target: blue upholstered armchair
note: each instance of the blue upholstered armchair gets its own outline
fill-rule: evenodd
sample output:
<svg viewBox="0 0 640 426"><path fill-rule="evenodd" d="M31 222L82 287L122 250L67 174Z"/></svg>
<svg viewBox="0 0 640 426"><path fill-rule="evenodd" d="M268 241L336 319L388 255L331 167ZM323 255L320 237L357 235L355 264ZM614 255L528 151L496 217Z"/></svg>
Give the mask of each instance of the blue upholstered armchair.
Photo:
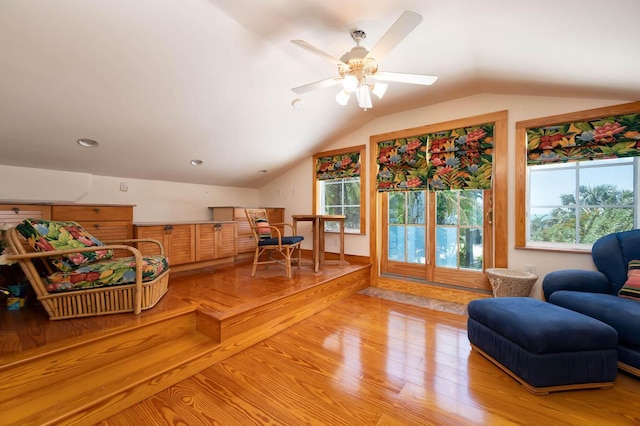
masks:
<svg viewBox="0 0 640 426"><path fill-rule="evenodd" d="M574 269L557 271L548 274L543 281L543 289L545 298L549 300L550 295L557 290L571 290L587 292L606 293L616 295L627 279L628 262L632 260L640 260L640 229L622 232L606 235L595 242L592 249L592 258L598 272Z"/></svg>
<svg viewBox="0 0 640 426"><path fill-rule="evenodd" d="M618 332L619 344L618 353L619 367L640 377L640 314L640 300L621 297L617 295L627 280L629 261L640 260L640 229L635 230L615 233L604 236L595 242L592 249L592 258L597 271L591 271L572 269L551 272L544 277L542 285L544 297L549 302L590 316L610 325Z"/></svg>

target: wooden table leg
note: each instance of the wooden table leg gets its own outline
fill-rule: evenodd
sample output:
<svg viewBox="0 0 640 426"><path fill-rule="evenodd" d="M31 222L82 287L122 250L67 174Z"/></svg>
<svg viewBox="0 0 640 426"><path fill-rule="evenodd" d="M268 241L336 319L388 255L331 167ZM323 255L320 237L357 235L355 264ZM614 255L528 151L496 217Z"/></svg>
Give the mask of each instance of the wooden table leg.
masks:
<svg viewBox="0 0 640 426"><path fill-rule="evenodd" d="M314 260L314 272L318 272L320 261L320 224L321 220L318 218L313 219L313 232L314 254L313 252Z"/></svg>
<svg viewBox="0 0 640 426"><path fill-rule="evenodd" d="M344 253L344 237L345 225L345 221L344 219L339 221L340 225L340 255L339 259L341 264L344 264L345 260Z"/></svg>

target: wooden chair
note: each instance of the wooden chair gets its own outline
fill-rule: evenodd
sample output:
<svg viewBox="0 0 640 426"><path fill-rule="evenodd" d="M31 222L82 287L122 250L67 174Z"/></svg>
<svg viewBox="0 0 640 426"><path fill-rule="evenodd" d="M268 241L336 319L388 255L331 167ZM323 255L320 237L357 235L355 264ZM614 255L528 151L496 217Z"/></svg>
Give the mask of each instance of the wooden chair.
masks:
<svg viewBox="0 0 640 426"><path fill-rule="evenodd" d="M266 209L245 209L245 213L256 242L256 249L253 263L252 274L253 278L256 272L257 266L262 264L281 263L285 265L287 278L291 278L292 275L291 266L292 257L297 263L299 269L301 262L301 250L300 245L304 237L300 236L284 236L288 227L293 235L294 227L288 223L269 224ZM294 256L297 249L297 257Z"/></svg>
<svg viewBox="0 0 640 426"><path fill-rule="evenodd" d="M52 320L130 312L137 314L156 305L168 289L169 267L161 244L154 240L125 240L104 244L92 237L76 222L62 222L28 219L17 227L24 226L18 231L16 227L7 230L7 242L11 252L6 259L17 261L40 301ZM143 256L133 244L142 241L154 243L160 247L161 255ZM41 237L64 235L72 239L77 248L54 249L67 241L52 241ZM110 258L114 250L127 250L132 257ZM83 257L84 262L74 267L69 266ZM42 264L33 263L37 259L43 260ZM59 267L61 262L66 264L64 268ZM30 233L25 237L24 232Z"/></svg>

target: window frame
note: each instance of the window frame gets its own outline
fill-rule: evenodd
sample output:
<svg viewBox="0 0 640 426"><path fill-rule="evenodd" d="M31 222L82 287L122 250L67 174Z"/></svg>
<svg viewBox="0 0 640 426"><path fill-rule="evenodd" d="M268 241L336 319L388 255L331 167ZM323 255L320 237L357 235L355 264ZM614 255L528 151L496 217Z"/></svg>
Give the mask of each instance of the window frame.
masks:
<svg viewBox="0 0 640 426"><path fill-rule="evenodd" d="M590 120L608 116L640 113L640 102L629 103L598 108L570 113L527 120L516 122L516 145L515 154L516 174L515 185L516 189L515 206L515 248L536 250L581 253L590 252L592 248L572 247L564 247L558 244L554 245L527 244L527 232L529 221L528 207L529 187L529 177L527 167L527 129L531 128L546 127L564 123Z"/></svg>
<svg viewBox="0 0 640 426"><path fill-rule="evenodd" d="M321 152L314 154L313 158L312 177L313 186L312 191L312 201L313 199L312 211L316 214L323 214L322 210L322 201L321 180L317 179L315 167L317 159L323 157L340 155L353 152L359 152L360 156L360 174L359 178L360 190L360 228L359 232L345 229L345 234L354 235L366 235L366 145L359 145L350 147ZM325 233L337 233L340 231L326 230Z"/></svg>

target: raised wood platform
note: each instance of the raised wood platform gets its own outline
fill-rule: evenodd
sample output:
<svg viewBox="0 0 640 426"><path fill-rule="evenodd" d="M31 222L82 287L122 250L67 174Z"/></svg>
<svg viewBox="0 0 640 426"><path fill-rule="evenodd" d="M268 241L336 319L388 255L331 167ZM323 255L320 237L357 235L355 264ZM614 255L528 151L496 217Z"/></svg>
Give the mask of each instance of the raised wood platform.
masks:
<svg viewBox="0 0 640 426"><path fill-rule="evenodd" d="M367 287L369 283L370 265L326 266L315 274L311 267L293 268L293 279L286 279L281 268L275 267L259 271L256 278L251 278L251 262L233 265L223 265L171 275L168 293L155 308L140 315L124 314L59 321L48 321L45 314L35 306L23 311L1 311L0 348L2 355L0 359L0 411L3 425L52 424L93 424L130 406L284 329Z"/></svg>

